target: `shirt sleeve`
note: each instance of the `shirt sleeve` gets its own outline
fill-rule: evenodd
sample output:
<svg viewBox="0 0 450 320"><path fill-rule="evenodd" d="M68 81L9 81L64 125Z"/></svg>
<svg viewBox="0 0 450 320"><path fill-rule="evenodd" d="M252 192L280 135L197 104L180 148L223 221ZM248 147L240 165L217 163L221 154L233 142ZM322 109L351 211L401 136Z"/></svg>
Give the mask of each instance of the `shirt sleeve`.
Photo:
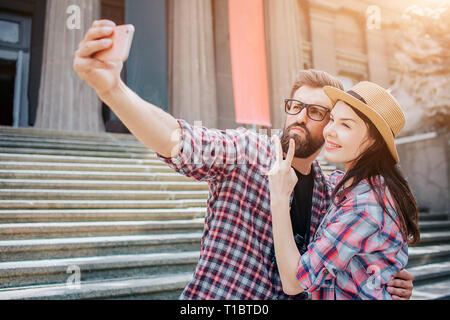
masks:
<svg viewBox="0 0 450 320"><path fill-rule="evenodd" d="M239 165L256 164L261 158L258 152L258 148L261 148L263 153L267 146L264 139L244 128L232 130L226 130L208 129L202 126L192 126L183 120L179 119L178 122L181 129L181 141L178 155L171 158L167 158L157 153L157 157L166 163L174 170L186 176L202 181L209 181L223 178L235 169Z"/></svg>
<svg viewBox="0 0 450 320"><path fill-rule="evenodd" d="M340 207L323 231L320 237L311 242L306 253L301 256L297 269L297 278L304 289L308 292L314 291L325 285L325 281L335 278L337 272L345 269L349 263L352 257L367 250L371 250L370 245L374 242L380 228L377 222L367 210L359 210L350 205Z"/></svg>

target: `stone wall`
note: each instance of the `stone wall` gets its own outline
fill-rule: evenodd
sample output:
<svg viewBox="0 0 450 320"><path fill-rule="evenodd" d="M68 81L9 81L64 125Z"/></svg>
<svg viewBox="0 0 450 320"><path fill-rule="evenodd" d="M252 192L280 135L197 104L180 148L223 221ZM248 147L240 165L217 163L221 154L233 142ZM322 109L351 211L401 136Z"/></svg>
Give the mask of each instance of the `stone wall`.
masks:
<svg viewBox="0 0 450 320"><path fill-rule="evenodd" d="M450 212L450 200L449 196L450 186L450 150L449 146L450 142L450 132L437 134L434 138L408 142L411 139L403 138L398 140L397 147L400 159L400 163L402 171L405 175L413 191L418 203L421 208L428 208L432 211L437 212Z"/></svg>

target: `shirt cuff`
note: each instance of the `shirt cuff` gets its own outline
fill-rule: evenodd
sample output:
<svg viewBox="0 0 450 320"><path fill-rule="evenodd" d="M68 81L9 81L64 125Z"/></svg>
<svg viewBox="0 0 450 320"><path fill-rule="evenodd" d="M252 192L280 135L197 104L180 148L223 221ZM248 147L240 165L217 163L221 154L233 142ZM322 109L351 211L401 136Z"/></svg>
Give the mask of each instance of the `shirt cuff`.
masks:
<svg viewBox="0 0 450 320"><path fill-rule="evenodd" d="M308 248L307 252L301 256L297 269L297 279L306 292L312 292L324 287L328 286L328 282L336 277L336 268L332 262L321 255L319 250L321 246L331 245L326 238L322 238L319 248L311 244Z"/></svg>
<svg viewBox="0 0 450 320"><path fill-rule="evenodd" d="M192 138L190 139L187 137L192 137L193 130L192 126L191 126L185 121L181 119L177 119L180 129L180 143L178 152L176 156L172 157L165 157L157 152L156 154L157 158L161 160L167 164L174 170L179 171L183 169L182 164L187 162L191 159L190 155L193 153L185 151L192 151L192 147L190 141L192 141Z"/></svg>

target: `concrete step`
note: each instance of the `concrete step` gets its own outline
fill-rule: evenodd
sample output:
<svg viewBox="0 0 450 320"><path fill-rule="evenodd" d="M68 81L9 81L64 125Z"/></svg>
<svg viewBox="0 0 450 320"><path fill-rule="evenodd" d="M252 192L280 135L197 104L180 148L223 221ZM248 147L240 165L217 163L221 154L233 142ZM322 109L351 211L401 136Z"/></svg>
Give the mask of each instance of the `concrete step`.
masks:
<svg viewBox="0 0 450 320"><path fill-rule="evenodd" d="M419 215L419 220L422 221L445 221L449 220L449 213L445 212L434 212L430 213L426 212L420 212Z"/></svg>
<svg viewBox="0 0 450 320"><path fill-rule="evenodd" d="M53 189L0 189L0 199L25 199L29 200L33 199L64 200L76 199L95 200L99 200L103 199L108 200L117 200L121 199L126 200L170 200L193 199L207 199L208 195L208 190L184 191L144 190L85 190L73 189L69 190Z"/></svg>
<svg viewBox="0 0 450 320"><path fill-rule="evenodd" d="M428 300L443 299L447 300L450 299L450 279L437 282L433 282L417 286L414 286L412 295L411 300Z"/></svg>
<svg viewBox="0 0 450 320"><path fill-rule="evenodd" d="M0 159L17 159L17 156L5 156L9 154L14 155L20 154L21 155L27 155L30 157L40 156L42 160L50 157L71 158L78 158L81 152L84 157L80 158L80 162L86 161L85 158L97 159L97 161L87 160L91 163L99 162L102 163L106 163L110 160L117 162L117 159L123 159L129 162L144 161L155 164L162 163L160 164L166 165L157 157L155 152L147 148L145 152L135 152L131 150L120 152L116 150L108 151L98 149L88 150L78 150L55 148L42 148L38 149L36 148L19 146L15 147L0 145L0 154L4 155ZM329 172L335 170L336 166L329 166L325 160L319 160L323 170ZM18 162L22 160L14 160Z"/></svg>
<svg viewBox="0 0 450 320"><path fill-rule="evenodd" d="M450 230L450 221L420 221L419 223L420 231L422 232L439 231Z"/></svg>
<svg viewBox="0 0 450 320"><path fill-rule="evenodd" d="M111 221L134 220L172 219L191 219L204 217L206 213L206 207L199 207L195 208L185 208L149 209L145 208L141 209L77 209L25 209L6 209L0 210L0 223L9 223L45 222L96 221Z"/></svg>
<svg viewBox="0 0 450 320"><path fill-rule="evenodd" d="M11 135L6 135L2 134L0 137L0 145L8 142L11 143L15 142L20 143L43 143L53 145L69 145L90 146L97 145L103 147L114 147L141 148L147 148L142 143L137 140L120 139L109 137L96 137L96 136L80 138L64 137L35 136Z"/></svg>
<svg viewBox="0 0 450 320"><path fill-rule="evenodd" d="M101 164L69 163L38 162L23 162L19 163L10 161L0 161L0 168L3 170L33 170L56 171L90 171L101 172L101 171L116 172L173 172L173 170L161 161L159 165L134 165L112 164L103 163Z"/></svg>
<svg viewBox="0 0 450 320"><path fill-rule="evenodd" d="M43 200L37 201L5 200L0 203L0 223L15 222L45 222L96 221L140 220L167 219L187 219L204 217L206 213L206 201L202 200L198 203L186 200L187 207L183 207L183 202L177 201L173 201L173 209L167 201L141 201L137 202L123 201L47 201ZM14 209L14 208L28 207L30 209ZM156 206L166 206L166 208L159 208ZM98 207L106 207L110 209L102 209ZM130 206L136 209L127 209ZM76 208L81 206L85 208Z"/></svg>
<svg viewBox="0 0 450 320"><path fill-rule="evenodd" d="M60 212L53 212L53 216L57 215L58 219L54 219L50 222L13 222L9 219L4 219L7 223L0 223L0 239L14 239L60 237L90 236L127 234L142 234L162 232L169 230L172 232L180 232L192 229L202 230L204 211L196 211L197 218L193 218L191 212L187 220L159 220L161 217L153 215L146 218L156 220L132 220L110 221L110 219L102 221L98 221L102 214L97 212L96 221L65 221L69 215L70 219L74 219L73 214L82 215L83 220L86 218L85 213L77 212L65 213L65 217L60 217ZM49 214L49 212L37 213L32 211L28 214ZM113 217L117 220L121 217ZM59 222L54 222L54 220L59 220ZM3 212L0 212L1 217Z"/></svg>
<svg viewBox="0 0 450 320"><path fill-rule="evenodd" d="M17 153L34 155L35 154L46 155L69 156L76 156L80 154L80 153L84 156L94 157L111 158L120 158L141 159L148 160L153 159L157 159L155 154L149 150L147 153L140 152L140 153L128 151L119 152L117 151L106 151L84 150L57 149L47 148L33 148L33 146L25 147L6 147L0 145L0 153L10 153L17 154Z"/></svg>
<svg viewBox="0 0 450 320"><path fill-rule="evenodd" d="M183 208L198 207L206 207L206 199L193 199L171 200L33 200L4 200L0 201L0 210L9 209L135 209L139 208L144 209Z"/></svg>
<svg viewBox="0 0 450 320"><path fill-rule="evenodd" d="M159 181L163 182L172 181L196 181L192 178L189 178L178 173L174 172L161 173L161 172L152 173L130 172L98 172L76 171L51 171L29 170L4 170L0 169L0 179L27 179L31 180L35 179L40 180L46 179L57 180L118 180L122 181L126 180L133 181Z"/></svg>
<svg viewBox="0 0 450 320"><path fill-rule="evenodd" d="M206 215L206 208L198 207L196 208L169 208L163 209L159 208L153 209L144 208L140 209L122 209L118 208L106 209L57 209L53 210L49 209L12 209L0 210L0 223L17 223L44 222L97 221L127 221L136 220L140 221L145 220L191 219L202 218Z"/></svg>
<svg viewBox="0 0 450 320"><path fill-rule="evenodd" d="M102 190L160 190L183 191L197 191L201 190L205 191L209 190L207 183L194 181L169 181L165 182L157 181L127 181L105 180L63 180L41 179L35 179L31 180L25 179L0 179L0 189L59 189L57 190L66 189Z"/></svg>
<svg viewBox="0 0 450 320"><path fill-rule="evenodd" d="M121 152L126 153L130 153L147 154L151 151L143 146L135 146L115 144L106 144L102 142L89 141L87 142L81 142L76 143L68 141L55 141L51 142L39 141L22 141L18 140L10 141L5 141L5 139L0 136L0 145L4 148L32 148L38 151L42 149L65 150L69 150L82 152L87 151L96 151L120 153Z"/></svg>
<svg viewBox="0 0 450 320"><path fill-rule="evenodd" d="M176 295L180 292L191 278L192 272L182 272L184 273L168 274L138 278L120 279L114 280L110 279L103 281L82 281L77 289L76 284L64 282L58 285L34 285L30 287L17 287L0 289L0 299L4 300L15 299L68 299L121 298L128 297L136 299L145 296L152 299L159 298L168 298L167 293L164 295L163 291L170 291L171 297L176 300ZM424 284L414 286L412 300L445 299L450 298L450 280L443 280L443 281ZM53 266L49 266L49 261L38 261L42 264L35 270L37 274L39 267L44 268L44 272L49 273L49 268L61 273L66 271L68 266L73 265L78 266L83 264L83 260L69 259L65 259ZM111 263L112 259L105 259L104 262L99 261L91 262L92 268L99 268L102 263L108 264L107 260ZM21 267L10 264L14 268L11 272L19 271L22 275L28 266L26 264ZM8 268L0 266L0 272ZM64 275L66 279L70 276L70 272ZM82 278L84 272L80 266ZM131 263L135 263L134 259L130 258ZM159 294L150 295L158 292Z"/></svg>
<svg viewBox="0 0 450 320"><path fill-rule="evenodd" d="M421 238L419 244L420 245L425 245L440 244L449 243L450 241L450 231L446 230L444 231L425 232L421 232L420 236Z"/></svg>
<svg viewBox="0 0 450 320"><path fill-rule="evenodd" d="M65 283L75 269L79 272L81 282L134 277L145 277L167 273L180 273L189 272L193 273L199 257L199 251L188 251L186 252L141 254L133 255L129 254L123 255L89 257L62 259L34 260L7 262L0 262L0 288L14 287L58 283Z"/></svg>
<svg viewBox="0 0 450 320"><path fill-rule="evenodd" d="M47 299L57 300L64 299L110 299L115 298L124 299L128 298L137 299L177 299L183 289L193 276L190 272L175 274L168 274L138 278L99 281L93 282L82 282L78 289L74 286L70 286L65 283L57 285L34 286L26 288L13 288L0 290L0 300L38 299L40 300Z"/></svg>
<svg viewBox="0 0 450 320"><path fill-rule="evenodd" d="M39 154L31 154L9 153L0 153L0 161L7 161L25 163L39 161L37 162L58 163L75 163L98 164L110 164L133 165L159 165L166 166L165 163L158 159L147 159L117 158L91 157L87 157L83 155L73 156L43 155Z"/></svg>
<svg viewBox="0 0 450 320"><path fill-rule="evenodd" d="M440 280L444 278L445 279L450 277L450 260L444 262L425 264L427 265L422 265L406 269L415 277L414 282L414 286L429 283L432 281ZM450 291L450 286L449 289Z"/></svg>
<svg viewBox="0 0 450 320"><path fill-rule="evenodd" d="M407 268L415 267L419 265L449 261L450 259L450 244L438 244L436 245L429 245L425 246L409 247L409 258Z"/></svg>
<svg viewBox="0 0 450 320"><path fill-rule="evenodd" d="M56 138L54 137L66 138L82 140L92 139L107 140L119 140L124 141L137 142L137 139L133 135L129 134L120 133L98 132L72 131L63 130L47 129L43 129L32 127L21 128L16 128L9 126L0 126L0 135L5 136L39 137L43 137Z"/></svg>
<svg viewBox="0 0 450 320"><path fill-rule="evenodd" d="M139 235L168 233L172 234L177 233L183 233L191 231L203 231L204 218L187 220L165 220L143 221L102 221L80 222L56 222L34 223L6 223L0 224L0 240L25 239L48 238L79 237L96 236L123 235Z"/></svg>
<svg viewBox="0 0 450 320"><path fill-rule="evenodd" d="M148 235L138 235L116 236L92 237L59 238L39 239L11 240L0 240L0 261L12 261L63 258L80 257L104 255L132 254L145 253L168 252L193 251L200 250L200 243L202 232L191 232L187 233L166 234Z"/></svg>
<svg viewBox="0 0 450 320"><path fill-rule="evenodd" d="M17 148L8 148L0 146L0 154L6 155L9 154L26 154L31 157L37 156L46 157L65 157L76 158L81 152L85 158L94 158L98 159L96 162L103 163L107 163L111 158L114 161L121 158L127 161L145 161L156 165L161 164L161 166L167 166L166 164L157 158L156 154L152 151L148 149L148 153L136 153L128 151L126 153L122 152L102 151L80 150L50 149ZM323 170L328 174L335 170L335 167L326 165L326 160L320 160ZM15 157L9 157L3 156L3 158L11 159ZM95 161L90 161L90 163L94 163ZM86 160L80 159L81 162Z"/></svg>

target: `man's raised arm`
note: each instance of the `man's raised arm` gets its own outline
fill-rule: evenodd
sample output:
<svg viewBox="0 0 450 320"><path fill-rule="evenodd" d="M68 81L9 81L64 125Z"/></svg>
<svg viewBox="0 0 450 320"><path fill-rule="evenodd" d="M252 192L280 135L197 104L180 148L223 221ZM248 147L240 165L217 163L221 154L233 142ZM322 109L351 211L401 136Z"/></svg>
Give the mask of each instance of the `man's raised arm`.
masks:
<svg viewBox="0 0 450 320"><path fill-rule="evenodd" d="M180 127L176 119L156 106L144 101L121 80L120 75L123 66L123 62L105 62L92 58L93 54L104 49L109 48L112 44L112 40L103 38L110 36L115 25L113 21L105 20L95 21L87 32L78 49L75 53L73 67L77 74L92 87L103 102L108 105L131 132L135 136L146 146L165 157L175 156L178 152L180 140Z"/></svg>

